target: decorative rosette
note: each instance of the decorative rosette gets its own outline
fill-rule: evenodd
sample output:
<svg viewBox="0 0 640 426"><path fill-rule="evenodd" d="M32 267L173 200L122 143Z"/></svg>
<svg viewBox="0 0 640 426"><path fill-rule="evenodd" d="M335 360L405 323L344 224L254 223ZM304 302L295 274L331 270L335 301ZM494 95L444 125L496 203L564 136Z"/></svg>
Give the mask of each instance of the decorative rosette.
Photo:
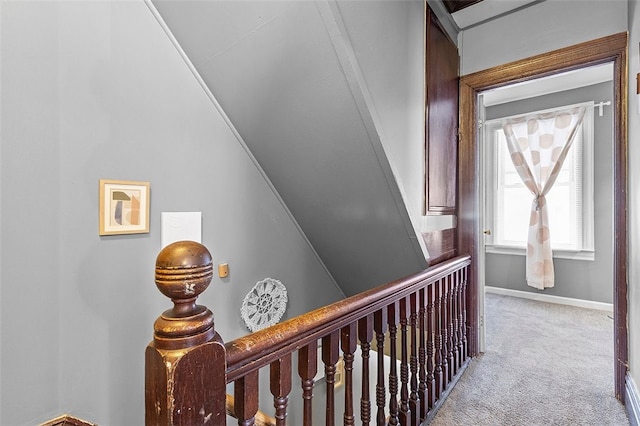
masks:
<svg viewBox="0 0 640 426"><path fill-rule="evenodd" d="M244 298L241 308L241 316L250 331L254 332L278 323L285 312L288 300L286 288L280 281L270 278L265 278L257 283Z"/></svg>

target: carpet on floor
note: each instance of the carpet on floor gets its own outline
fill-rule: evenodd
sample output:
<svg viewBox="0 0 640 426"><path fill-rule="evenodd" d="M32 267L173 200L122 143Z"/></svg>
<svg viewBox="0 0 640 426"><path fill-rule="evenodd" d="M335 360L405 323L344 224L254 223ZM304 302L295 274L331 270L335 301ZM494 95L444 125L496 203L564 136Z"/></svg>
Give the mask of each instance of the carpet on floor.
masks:
<svg viewBox="0 0 640 426"><path fill-rule="evenodd" d="M486 340L486 352L471 361L467 369L431 423L436 426L448 425L532 425L630 425L624 407L614 396L613 321L611 312L580 308L488 293L485 300Z"/></svg>

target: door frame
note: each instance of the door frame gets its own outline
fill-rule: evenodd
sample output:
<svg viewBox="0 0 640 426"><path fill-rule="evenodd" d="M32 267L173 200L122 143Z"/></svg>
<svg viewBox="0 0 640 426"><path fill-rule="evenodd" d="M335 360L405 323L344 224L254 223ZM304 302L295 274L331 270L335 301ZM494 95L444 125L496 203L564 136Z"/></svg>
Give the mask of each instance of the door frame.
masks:
<svg viewBox="0 0 640 426"><path fill-rule="evenodd" d="M614 244L613 248L614 314L615 396L624 403L626 374L628 369L627 288L627 182L628 178L627 167L627 56L628 34L623 32L557 50L462 76L460 80L460 105L458 171L458 245L460 252L470 254L472 259L479 259L479 252L482 246L482 232L479 221L480 195L480 154L476 122L477 116L477 95L483 91L589 66L612 62L614 67L614 98L613 102L614 114L614 207L613 228ZM476 260L470 266L467 297L468 339L470 356L479 355L480 310L479 279L479 268Z"/></svg>

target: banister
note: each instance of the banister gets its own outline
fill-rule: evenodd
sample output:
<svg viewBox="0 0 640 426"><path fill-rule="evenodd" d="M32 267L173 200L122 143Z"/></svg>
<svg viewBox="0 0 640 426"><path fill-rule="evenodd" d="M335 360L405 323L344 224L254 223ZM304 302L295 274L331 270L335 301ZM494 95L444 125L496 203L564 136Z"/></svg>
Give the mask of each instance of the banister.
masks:
<svg viewBox="0 0 640 426"><path fill-rule="evenodd" d="M212 256L202 244L183 240L165 247L157 257L155 278L158 289L174 303L173 308L167 310L155 321L153 341L148 345L145 356L145 421L147 425L225 425L227 411L236 417L240 425L254 424L260 414L258 402L258 370L264 367L270 367L270 390L274 400L275 424L286 425L288 397L292 389L292 354L298 353L298 374L301 382L305 426L312 423L311 399L318 360L316 354L318 341L322 339L322 355L326 384L326 417L328 422L335 415L333 381L341 345L345 361L346 385L344 413L345 424L355 425L353 388L361 388L360 420L367 424L374 414L378 422L385 422L385 400L384 341L387 328L401 335L400 377L401 381L400 406L390 404L390 413L404 425L426 419L455 381L455 377L467 361L465 332L466 312L464 306L467 268L471 263L470 256L458 256L422 271L369 290L232 341L225 344L215 329L213 312L195 303L198 297L208 286L213 276ZM358 341L362 350L362 386L352 383L353 356ZM373 382L369 380L369 350L375 337L377 369ZM392 367L389 379L390 396L395 399L398 394L397 371ZM227 405L226 385L234 382L234 402ZM371 406L369 385L375 385L376 409Z"/></svg>
<svg viewBox="0 0 640 426"><path fill-rule="evenodd" d="M267 328L226 343L227 359L227 382L231 382L241 377L248 372L266 366L288 354L328 334L371 314L397 300L412 294L427 283L436 281L446 276L450 271L462 268L472 263L469 255L463 255L438 264L425 270L374 288Z"/></svg>

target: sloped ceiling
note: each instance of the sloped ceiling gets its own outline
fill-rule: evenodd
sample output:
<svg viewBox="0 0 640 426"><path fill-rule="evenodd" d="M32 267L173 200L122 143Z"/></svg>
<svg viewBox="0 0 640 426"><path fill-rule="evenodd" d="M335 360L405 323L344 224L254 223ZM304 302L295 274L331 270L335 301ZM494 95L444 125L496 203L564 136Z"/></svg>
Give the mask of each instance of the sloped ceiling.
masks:
<svg viewBox="0 0 640 426"><path fill-rule="evenodd" d="M335 24L335 12L328 3L317 2L233 1L183 1L157 0L152 3L269 178L317 252L346 295L350 295L423 269L427 265L401 196L358 86L344 57L348 41ZM225 159L212 159L212 167Z"/></svg>

